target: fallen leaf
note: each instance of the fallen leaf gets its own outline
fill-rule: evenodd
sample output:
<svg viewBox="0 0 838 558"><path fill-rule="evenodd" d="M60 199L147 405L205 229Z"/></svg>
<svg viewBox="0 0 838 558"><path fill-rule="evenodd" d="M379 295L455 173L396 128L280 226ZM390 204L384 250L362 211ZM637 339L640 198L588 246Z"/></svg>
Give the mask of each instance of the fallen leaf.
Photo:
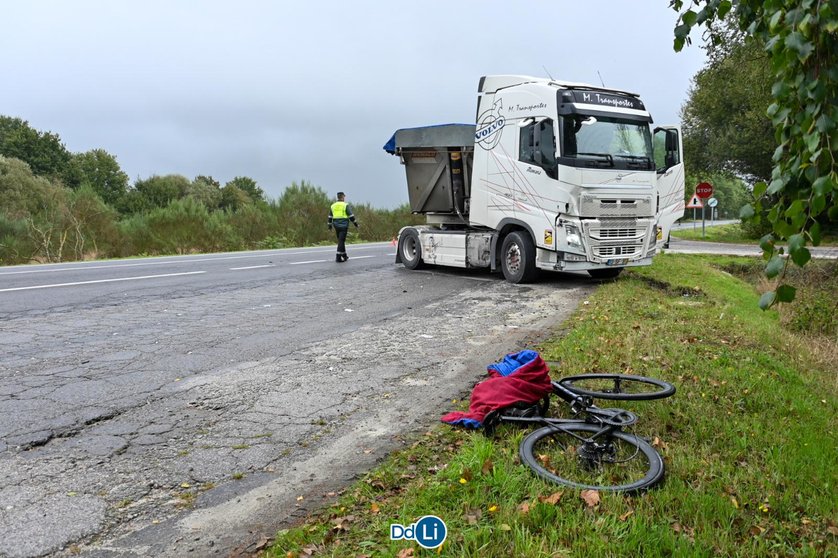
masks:
<svg viewBox="0 0 838 558"><path fill-rule="evenodd" d="M498 527L503 531L510 531L513 529L507 524L502 524Z"/></svg>
<svg viewBox="0 0 838 558"><path fill-rule="evenodd" d="M619 520L622 521L626 521L630 516L634 514L634 510L630 510L625 513L619 516Z"/></svg>
<svg viewBox="0 0 838 558"><path fill-rule="evenodd" d="M481 471L483 475L487 475L491 473L492 472L494 467L493 463L491 459L486 459L483 464L481 470Z"/></svg>
<svg viewBox="0 0 838 558"><path fill-rule="evenodd" d="M192 486L188 483L184 482L185 483L181 483L180 487L186 489L190 488Z"/></svg>
<svg viewBox="0 0 838 558"><path fill-rule="evenodd" d="M560 501L563 495L563 491L559 491L554 493L549 496L539 496L539 501L546 504L555 505Z"/></svg>
<svg viewBox="0 0 838 558"><path fill-rule="evenodd" d="M580 494L580 496L589 508L593 508L600 504L601 498L598 490L583 490Z"/></svg>
<svg viewBox="0 0 838 558"><path fill-rule="evenodd" d="M739 503L735 497L731 496L730 498L731 502L735 509L739 509Z"/></svg>
<svg viewBox="0 0 838 558"><path fill-rule="evenodd" d="M410 558L414 556L414 549L412 548L406 548L402 550L397 554L397 558Z"/></svg>
<svg viewBox="0 0 838 558"><path fill-rule="evenodd" d="M303 496L299 496L295 499L298 501L303 501L304 499L304 497Z"/></svg>
<svg viewBox="0 0 838 558"><path fill-rule="evenodd" d="M521 503L518 507L519 512L523 514L527 514L528 513L530 509L530 504L527 502Z"/></svg>
<svg viewBox="0 0 838 558"><path fill-rule="evenodd" d="M473 477L472 473L470 469L466 469L462 471L461 478L462 476L461 483L463 478L466 481L471 481Z"/></svg>
<svg viewBox="0 0 838 558"><path fill-rule="evenodd" d="M757 525L753 525L749 530L749 532L753 537L757 537L761 535L765 530L763 527Z"/></svg>
<svg viewBox="0 0 838 558"><path fill-rule="evenodd" d="M380 508L377 503L372 503L370 509L371 513L376 514L380 513Z"/></svg>
<svg viewBox="0 0 838 558"><path fill-rule="evenodd" d="M655 436L652 442L652 446L658 449L662 449L665 450L667 449L667 444L660 439L659 437Z"/></svg>

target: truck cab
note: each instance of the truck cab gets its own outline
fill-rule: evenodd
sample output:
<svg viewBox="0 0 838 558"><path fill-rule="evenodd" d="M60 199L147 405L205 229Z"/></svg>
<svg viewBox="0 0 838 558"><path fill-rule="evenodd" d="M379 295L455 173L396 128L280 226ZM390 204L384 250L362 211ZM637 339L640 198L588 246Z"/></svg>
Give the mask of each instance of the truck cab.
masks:
<svg viewBox="0 0 838 558"><path fill-rule="evenodd" d="M413 230L426 263L500 268L508 280L519 283L533 279L538 269L566 271L586 271L594 277L615 277L625 267L651 264L653 256L668 238L671 226L683 213L684 172L678 127L651 129L652 118L637 93L527 76L483 76L478 87L478 107L472 142L465 141L466 128L447 129L461 133L456 139L443 140L441 127L415 129L405 134L399 151L399 130L393 139L404 164L416 167L433 154L445 168L418 182L448 195L452 203L434 212L412 207L428 216L429 228ZM468 244L485 246L489 254L469 258ZM417 129L428 135L423 146L415 146ZM411 188L411 171L408 167L408 183ZM455 232L465 238L453 239Z"/></svg>

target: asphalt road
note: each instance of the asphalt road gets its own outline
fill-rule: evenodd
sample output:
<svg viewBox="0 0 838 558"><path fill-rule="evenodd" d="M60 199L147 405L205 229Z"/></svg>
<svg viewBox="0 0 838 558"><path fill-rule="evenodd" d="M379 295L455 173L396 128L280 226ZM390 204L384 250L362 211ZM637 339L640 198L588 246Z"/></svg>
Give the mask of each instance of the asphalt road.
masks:
<svg viewBox="0 0 838 558"><path fill-rule="evenodd" d="M408 430L432 424L485 373L485 366L510 352L531 346L562 320L597 284L583 275L549 274L536 285L516 286L486 272L438 269L412 272L393 264L395 248L388 243L349 246L350 261L337 265L331 247L0 268L0 507L0 556L224 556L271 536L281 524L324 502L323 495L344 485L404 442Z"/></svg>

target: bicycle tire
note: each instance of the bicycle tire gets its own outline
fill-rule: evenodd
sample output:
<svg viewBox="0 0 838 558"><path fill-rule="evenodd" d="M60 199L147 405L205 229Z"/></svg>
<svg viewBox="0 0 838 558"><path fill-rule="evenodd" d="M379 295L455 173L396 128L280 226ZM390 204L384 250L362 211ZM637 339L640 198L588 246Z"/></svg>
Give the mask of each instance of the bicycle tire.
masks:
<svg viewBox="0 0 838 558"><path fill-rule="evenodd" d="M594 398L614 400L650 400L666 398L677 392L675 386L667 382L658 379L640 376L617 374L606 374L585 374L565 377L559 380L559 384L565 388L579 395L589 396ZM600 384L610 384L614 386L611 390L594 387Z"/></svg>
<svg viewBox="0 0 838 558"><path fill-rule="evenodd" d="M558 437L565 437L575 439L569 432L585 437L603 430L600 426L582 422L543 427L528 434L522 441L519 447L519 453L521 460L540 477L551 482L580 489L588 489L629 493L645 490L657 484L664 477L664 463L660 455L649 443L633 434L622 431L616 431L604 434L603 441L613 442L617 440L617 445L634 452L634 456L625 461L603 462L597 470L592 469L589 462L584 463L576 447L559 444L556 462L552 461L553 455L540 453L545 443L555 442ZM594 482L593 479L610 478L611 482ZM554 463L563 471L550 467ZM635 462L627 466L629 460ZM623 476L624 480L615 480Z"/></svg>

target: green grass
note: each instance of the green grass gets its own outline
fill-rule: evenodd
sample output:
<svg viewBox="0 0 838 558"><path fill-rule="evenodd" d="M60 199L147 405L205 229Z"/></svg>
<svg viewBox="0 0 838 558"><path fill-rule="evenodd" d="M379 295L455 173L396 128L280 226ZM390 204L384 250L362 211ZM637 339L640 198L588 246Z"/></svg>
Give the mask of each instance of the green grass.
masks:
<svg viewBox="0 0 838 558"><path fill-rule="evenodd" d="M693 227L671 231L671 236L686 240L702 240L710 242L715 242L741 244L758 244L760 240L747 237L739 223L732 224L708 226L704 227L704 234L702 234L702 227L700 221ZM821 246L831 246L838 245L838 238L832 235L824 235L821 242Z"/></svg>
<svg viewBox="0 0 838 558"><path fill-rule="evenodd" d="M640 434L659 437L668 477L660 487L638 497L603 493L600 505L588 508L578 491L538 480L518 459L518 446L525 431L503 426L494 437L441 425L434 427L347 490L334 506L321 510L296 527L280 532L267 556L358 556L437 555L411 542L389 540L390 523L409 524L425 514L439 515L448 525L448 537L438 555L471 557L647 556L836 556L837 480L835 338L801 338L783 329L777 311L762 312L756 307L759 295L753 285L726 270L751 269L753 260L664 254L650 267L629 272L616 281L602 285L565 325L566 333L537 346L546 360L562 362L554 376L596 371L618 371L658 377L676 384L679 393L667 400L623 404L640 415ZM560 492L557 503L543 500Z"/></svg>

